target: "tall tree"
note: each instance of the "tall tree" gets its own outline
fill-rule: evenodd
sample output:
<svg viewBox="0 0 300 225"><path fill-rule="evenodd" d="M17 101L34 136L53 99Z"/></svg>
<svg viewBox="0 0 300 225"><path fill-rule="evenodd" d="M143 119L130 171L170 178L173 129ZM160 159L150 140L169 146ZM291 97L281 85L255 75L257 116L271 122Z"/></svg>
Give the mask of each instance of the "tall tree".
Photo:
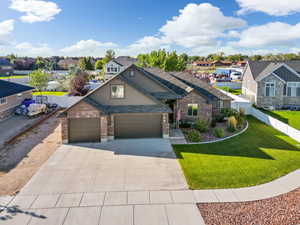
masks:
<svg viewBox="0 0 300 225"><path fill-rule="evenodd" d="M115 58L115 54L114 50L110 49L111 50L107 50L105 56L103 60L105 64L107 63L111 60Z"/></svg>

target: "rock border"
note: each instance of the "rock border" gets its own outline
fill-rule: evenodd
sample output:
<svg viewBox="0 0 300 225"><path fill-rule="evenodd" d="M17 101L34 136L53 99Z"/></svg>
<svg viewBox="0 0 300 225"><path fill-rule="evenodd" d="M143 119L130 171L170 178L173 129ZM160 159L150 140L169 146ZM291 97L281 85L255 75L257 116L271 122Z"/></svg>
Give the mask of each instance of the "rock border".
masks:
<svg viewBox="0 0 300 225"><path fill-rule="evenodd" d="M243 133L248 129L249 125L248 121L246 121L246 127L242 130L237 133L232 135L233 136L230 136L223 138L211 141L201 142L191 142L183 143L187 145L194 144L207 144L219 142L229 139L230 139L239 135Z"/></svg>

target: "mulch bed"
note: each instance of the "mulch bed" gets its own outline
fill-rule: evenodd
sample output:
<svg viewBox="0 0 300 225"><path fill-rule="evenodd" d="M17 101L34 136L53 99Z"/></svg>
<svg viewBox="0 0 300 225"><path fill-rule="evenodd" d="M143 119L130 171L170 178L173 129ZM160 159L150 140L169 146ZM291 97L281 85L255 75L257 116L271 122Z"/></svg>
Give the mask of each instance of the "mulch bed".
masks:
<svg viewBox="0 0 300 225"><path fill-rule="evenodd" d="M202 141L203 142L210 141L214 141L219 139L221 138L216 137L214 134L213 130L216 128L223 128L224 130L224 138L231 136L239 132L246 127L246 122L245 124L242 128L238 129L234 132L230 132L227 130L228 124L227 126L227 122L216 123L216 127L212 128L213 127L209 127L209 129L207 132L201 133ZM194 130L191 128L181 128L182 131L186 138L187 142L189 142L188 138L187 134L188 136L189 131Z"/></svg>
<svg viewBox="0 0 300 225"><path fill-rule="evenodd" d="M300 225L300 188L289 193L276 197L264 200L250 202L236 203L212 203L198 204L198 207L205 221L206 225Z"/></svg>

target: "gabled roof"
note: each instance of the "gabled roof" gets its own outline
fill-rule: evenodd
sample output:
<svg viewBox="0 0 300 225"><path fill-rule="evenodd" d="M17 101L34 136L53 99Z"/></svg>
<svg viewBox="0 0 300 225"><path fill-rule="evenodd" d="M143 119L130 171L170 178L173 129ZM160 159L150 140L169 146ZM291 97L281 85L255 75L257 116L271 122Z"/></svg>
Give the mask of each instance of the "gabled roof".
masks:
<svg viewBox="0 0 300 225"><path fill-rule="evenodd" d="M121 74L130 68L136 65L131 65L124 70L122 71L118 74L114 76L92 91L88 93L88 94L68 108L61 113L59 117L64 117L67 111L69 110L79 103L83 101L89 104L106 114L113 113L125 113L127 108L128 112L133 112L134 110L137 112L141 112L140 106L138 107L129 106L123 107L118 107L106 105L99 104L99 103L95 101L90 97L92 94L100 89L108 83L117 78L119 78L148 97L154 101L158 105L153 105L148 107L149 111L151 108L151 112L164 112L168 113L170 112L170 108L157 99L144 89L128 79L124 76Z"/></svg>
<svg viewBox="0 0 300 225"><path fill-rule="evenodd" d="M156 68L142 68L145 72L163 84L176 93L181 96L185 96L186 95L194 89L192 88L183 82L179 80L170 74L160 69Z"/></svg>
<svg viewBox="0 0 300 225"><path fill-rule="evenodd" d="M119 64L126 67L131 65L137 62L137 59L133 58L129 56L120 56L116 58L115 57L114 61Z"/></svg>
<svg viewBox="0 0 300 225"><path fill-rule="evenodd" d="M194 89L200 94L205 96L209 99L212 100L216 99L227 100L232 100L231 98L217 89L206 83L197 78L190 74L185 72L171 72L171 74L179 80L183 82Z"/></svg>
<svg viewBox="0 0 300 225"><path fill-rule="evenodd" d="M27 91L35 89L29 86L24 85L16 83L3 80L0 80L0 98L9 96L21 93Z"/></svg>
<svg viewBox="0 0 300 225"><path fill-rule="evenodd" d="M266 76L274 72L281 79L285 81L300 81L299 76L300 78L300 61L249 61L248 64L249 68L251 71L254 80L258 80L265 76ZM287 68L288 67L292 69L293 70L291 70ZM284 65L288 66L287 67L285 67Z"/></svg>

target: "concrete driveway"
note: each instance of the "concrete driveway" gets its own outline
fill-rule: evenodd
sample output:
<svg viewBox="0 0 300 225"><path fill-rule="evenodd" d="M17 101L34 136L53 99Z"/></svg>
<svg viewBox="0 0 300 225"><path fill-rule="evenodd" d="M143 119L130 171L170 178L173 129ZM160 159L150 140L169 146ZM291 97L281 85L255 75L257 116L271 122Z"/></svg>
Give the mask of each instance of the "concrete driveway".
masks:
<svg viewBox="0 0 300 225"><path fill-rule="evenodd" d="M179 164L171 147L169 140L159 139L132 139L128 140L120 140L104 143L96 143L72 145L62 145L33 177L21 191L20 195L59 194L110 191L136 191L169 190L180 190L187 189L188 187Z"/></svg>

